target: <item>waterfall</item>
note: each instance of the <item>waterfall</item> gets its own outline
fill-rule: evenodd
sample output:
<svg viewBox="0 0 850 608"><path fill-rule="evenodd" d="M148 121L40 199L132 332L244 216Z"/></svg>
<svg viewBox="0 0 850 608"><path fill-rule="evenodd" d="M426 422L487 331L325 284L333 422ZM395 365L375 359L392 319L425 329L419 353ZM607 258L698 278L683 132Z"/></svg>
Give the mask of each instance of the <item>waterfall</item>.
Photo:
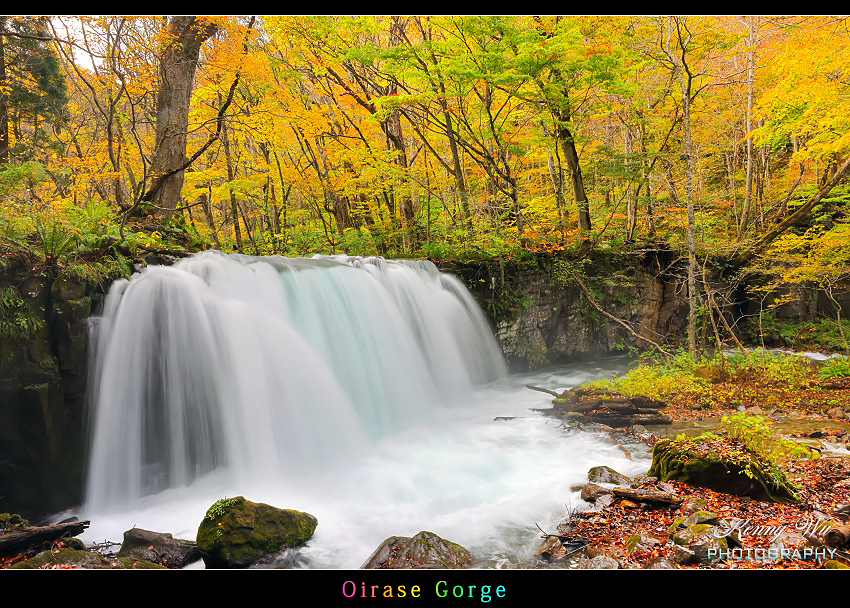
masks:
<svg viewBox="0 0 850 608"><path fill-rule="evenodd" d="M439 272L431 262L338 256L301 259L231 255L207 251L169 266L149 266L128 280L117 280L106 297L103 316L96 321L95 362L91 383L92 435L86 504L94 510L116 511L145 496L188 485L214 470L240 480L304 476L346 461L383 437L424 422L434 410L460 405L472 395L473 386L505 376L506 370L494 338L478 306L458 279Z"/></svg>

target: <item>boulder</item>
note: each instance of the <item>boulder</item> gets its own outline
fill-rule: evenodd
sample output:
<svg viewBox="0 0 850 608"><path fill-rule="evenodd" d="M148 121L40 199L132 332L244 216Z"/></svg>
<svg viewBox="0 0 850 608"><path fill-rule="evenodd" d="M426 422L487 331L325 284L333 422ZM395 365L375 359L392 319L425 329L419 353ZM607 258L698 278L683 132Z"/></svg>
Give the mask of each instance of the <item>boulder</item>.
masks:
<svg viewBox="0 0 850 608"><path fill-rule="evenodd" d="M611 494L611 489L603 487L594 483L588 483L583 486L581 490L581 499L587 502L596 502L597 499L606 494Z"/></svg>
<svg viewBox="0 0 850 608"><path fill-rule="evenodd" d="M588 477L589 481L597 483L609 483L617 485L631 485L632 480L628 477L607 466L597 466L590 469L588 473Z"/></svg>
<svg viewBox="0 0 850 608"><path fill-rule="evenodd" d="M431 532L421 531L413 537L392 536L386 539L373 553L360 568L367 569L459 569L470 568L474 562L474 558L470 552L460 545L450 542Z"/></svg>
<svg viewBox="0 0 850 608"><path fill-rule="evenodd" d="M220 500L210 507L198 529L197 545L208 568L245 568L258 561L281 551L301 544L311 538L317 526L317 520L313 515L295 510L281 509L262 503L254 503L241 496L235 498Z"/></svg>
<svg viewBox="0 0 850 608"><path fill-rule="evenodd" d="M189 564L201 559L201 552L196 543L188 540L174 539L171 534L148 531L134 527L124 533L124 540L117 554L118 557L127 557L136 560L142 560L160 564L170 568L182 568Z"/></svg>
<svg viewBox="0 0 850 608"><path fill-rule="evenodd" d="M676 480L700 487L708 488L718 492L740 496L749 496L757 500L787 503L800 501L791 484L778 469L764 470L756 457L739 450L739 454L743 454L739 460L727 460L713 454L700 456L689 448L687 442L676 442L668 440L662 440L657 443L653 449L651 466L648 475L656 476L662 481Z"/></svg>

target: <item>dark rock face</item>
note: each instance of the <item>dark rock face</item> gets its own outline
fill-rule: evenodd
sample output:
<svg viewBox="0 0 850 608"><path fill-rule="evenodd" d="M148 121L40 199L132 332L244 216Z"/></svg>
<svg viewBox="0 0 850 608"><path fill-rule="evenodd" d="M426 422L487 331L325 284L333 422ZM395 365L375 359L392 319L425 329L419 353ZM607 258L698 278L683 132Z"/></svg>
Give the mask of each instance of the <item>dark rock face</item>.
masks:
<svg viewBox="0 0 850 608"><path fill-rule="evenodd" d="M3 480L4 507L35 518L79 504L82 498L85 427L85 398L88 362L88 317L104 296L99 287L69 280L29 274L8 261L0 270L0 288L16 308L13 314L5 307L0 321L4 326L0 334L0 426L0 476ZM25 318L27 326L14 326Z"/></svg>
<svg viewBox="0 0 850 608"><path fill-rule="evenodd" d="M362 569L455 569L470 568L474 562L474 558L470 552L461 546L446 540L433 533L426 531L421 531L413 537L402 537L396 536L390 537L383 542L363 565Z"/></svg>
<svg viewBox="0 0 850 608"><path fill-rule="evenodd" d="M262 503L255 503L240 497L218 501L208 511L198 530L197 539L198 548L203 552L203 558L208 568L244 568L278 552L305 543L313 534L319 521L310 514L294 510L281 509Z"/></svg>
<svg viewBox="0 0 850 608"><path fill-rule="evenodd" d="M126 557L137 561L141 560L160 564L168 568L182 568L202 558L201 553L196 543L188 540L176 539L169 533L161 533L149 531L138 528L133 528L124 533L124 539L117 556L121 558Z"/></svg>

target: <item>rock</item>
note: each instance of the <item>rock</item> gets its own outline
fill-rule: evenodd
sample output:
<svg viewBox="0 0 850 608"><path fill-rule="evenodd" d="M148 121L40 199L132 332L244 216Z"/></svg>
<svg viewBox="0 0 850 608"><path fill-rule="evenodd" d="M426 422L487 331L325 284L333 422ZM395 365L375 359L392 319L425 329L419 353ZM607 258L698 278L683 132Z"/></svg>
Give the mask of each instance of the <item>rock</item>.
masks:
<svg viewBox="0 0 850 608"><path fill-rule="evenodd" d="M595 502L595 506L599 509L603 509L609 506L614 503L614 498L613 494L606 494L597 498Z"/></svg>
<svg viewBox="0 0 850 608"><path fill-rule="evenodd" d="M682 565L686 565L696 561L694 552L687 547L676 544L673 548L671 554L671 558L674 563Z"/></svg>
<svg viewBox="0 0 850 608"><path fill-rule="evenodd" d="M170 533L159 533L136 528L124 532L124 539L117 556L147 561L160 564L170 568L182 568L189 564L201 559L201 552L196 543L188 540L174 539Z"/></svg>
<svg viewBox="0 0 850 608"><path fill-rule="evenodd" d="M691 513L699 510L708 505L704 499L692 497L688 499L682 507L683 511L687 513ZM660 487L662 484L659 484Z"/></svg>
<svg viewBox="0 0 850 608"><path fill-rule="evenodd" d="M590 469L588 473L588 478L591 482L602 483L609 483L617 485L629 485L633 482L630 478L622 474L607 466L597 466Z"/></svg>
<svg viewBox="0 0 850 608"><path fill-rule="evenodd" d="M828 560L824 563L824 567L828 569L850 569L850 566L847 565L837 560Z"/></svg>
<svg viewBox="0 0 850 608"><path fill-rule="evenodd" d="M567 552L566 548L557 536L548 536L537 548L535 551L535 555L544 557L550 559L559 559L565 556Z"/></svg>
<svg viewBox="0 0 850 608"><path fill-rule="evenodd" d="M49 550L41 552L34 557L17 563L11 566L10 569L58 569L62 568L81 569L166 569L162 565L143 560L137 560L125 557L114 559L108 559L94 552L69 548L63 548L56 550Z"/></svg>
<svg viewBox="0 0 850 608"><path fill-rule="evenodd" d="M693 524L685 527L672 536L673 543L687 547L694 555L694 559L705 566L719 561L718 552L728 550L727 538L715 534L717 527L707 524ZM710 556L708 552L714 550Z"/></svg>
<svg viewBox="0 0 850 608"><path fill-rule="evenodd" d="M281 509L262 503L255 503L240 497L218 501L210 507L198 529L197 546L203 553L203 558L208 568L244 568L270 555L305 542L313 535L318 522L314 516L299 511Z"/></svg>
<svg viewBox="0 0 850 608"><path fill-rule="evenodd" d="M614 558L604 555L600 555L591 559L583 558L578 561L577 567L583 569L619 569L620 567L619 562Z"/></svg>
<svg viewBox="0 0 850 608"><path fill-rule="evenodd" d="M758 500L778 502L782 503L797 502L799 498L788 480L778 471L767 473L762 469L755 458L751 456L748 463L721 459L713 456L702 457L690 450L686 442L682 443L663 440L657 443L653 449L652 464L648 474L659 477L662 481L676 480L700 487L708 488L718 492L740 496L749 496ZM745 473L745 464L749 467L750 474Z"/></svg>
<svg viewBox="0 0 850 608"><path fill-rule="evenodd" d="M663 557L658 557L644 564L643 569L676 569L677 567L674 563L667 559Z"/></svg>
<svg viewBox="0 0 850 608"><path fill-rule="evenodd" d="M394 536L387 538L373 553L360 568L367 569L461 569L473 567L474 558L470 552L461 546L446 540L431 532L421 531L413 537L406 537Z"/></svg>
<svg viewBox="0 0 850 608"><path fill-rule="evenodd" d="M840 419L844 419L848 418L847 414L842 407L834 407L827 410L827 416L831 418Z"/></svg>
<svg viewBox="0 0 850 608"><path fill-rule="evenodd" d="M632 488L639 488L645 485L653 485L658 481L657 477L653 477L641 475L637 475L634 479L631 485Z"/></svg>
<svg viewBox="0 0 850 608"><path fill-rule="evenodd" d="M611 490L593 483L588 483L582 487L581 494L581 499L590 502L596 502L597 499L606 494L611 494Z"/></svg>
<svg viewBox="0 0 850 608"><path fill-rule="evenodd" d="M86 287L84 284L78 282L65 279L58 278L53 281L51 288L51 295L54 301L61 301L76 300L81 298L85 295Z"/></svg>
<svg viewBox="0 0 850 608"><path fill-rule="evenodd" d="M640 533L630 535L626 542L626 547L629 553L633 553L637 550L648 550L659 544L659 541L647 535Z"/></svg>
<svg viewBox="0 0 850 608"><path fill-rule="evenodd" d="M696 524L716 524L719 522L716 514L708 511L698 510L693 512L685 518L683 525L688 526Z"/></svg>

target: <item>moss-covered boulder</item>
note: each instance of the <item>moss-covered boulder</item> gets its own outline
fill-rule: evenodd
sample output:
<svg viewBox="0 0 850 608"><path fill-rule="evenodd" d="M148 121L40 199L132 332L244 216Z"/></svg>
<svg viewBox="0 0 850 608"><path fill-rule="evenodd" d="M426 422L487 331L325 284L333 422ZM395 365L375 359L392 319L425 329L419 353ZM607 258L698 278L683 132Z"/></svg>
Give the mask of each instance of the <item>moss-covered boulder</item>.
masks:
<svg viewBox="0 0 850 608"><path fill-rule="evenodd" d="M313 515L295 510L281 509L262 503L254 503L241 496L218 501L210 507L198 529L197 546L203 553L203 558L208 568L244 568L266 557L303 543L312 537L318 523Z"/></svg>
<svg viewBox="0 0 850 608"><path fill-rule="evenodd" d="M455 543L450 542L431 532L421 531L413 537L406 537L394 536L387 538L360 568L367 569L461 569L473 567L474 559L471 553L463 547Z"/></svg>
<svg viewBox="0 0 850 608"><path fill-rule="evenodd" d="M594 466L588 472L588 477L589 481L597 483L609 483L617 485L630 485L633 481L628 477L607 466Z"/></svg>
<svg viewBox="0 0 850 608"><path fill-rule="evenodd" d="M661 440L654 446L652 457L652 464L648 474L657 477L662 481L675 480L723 493L740 496L749 496L757 500L787 503L799 501L799 497L791 483L778 467L765 463L754 454L742 446L731 446L703 444L689 440L681 441ZM723 440L715 438L714 442L722 442Z"/></svg>

